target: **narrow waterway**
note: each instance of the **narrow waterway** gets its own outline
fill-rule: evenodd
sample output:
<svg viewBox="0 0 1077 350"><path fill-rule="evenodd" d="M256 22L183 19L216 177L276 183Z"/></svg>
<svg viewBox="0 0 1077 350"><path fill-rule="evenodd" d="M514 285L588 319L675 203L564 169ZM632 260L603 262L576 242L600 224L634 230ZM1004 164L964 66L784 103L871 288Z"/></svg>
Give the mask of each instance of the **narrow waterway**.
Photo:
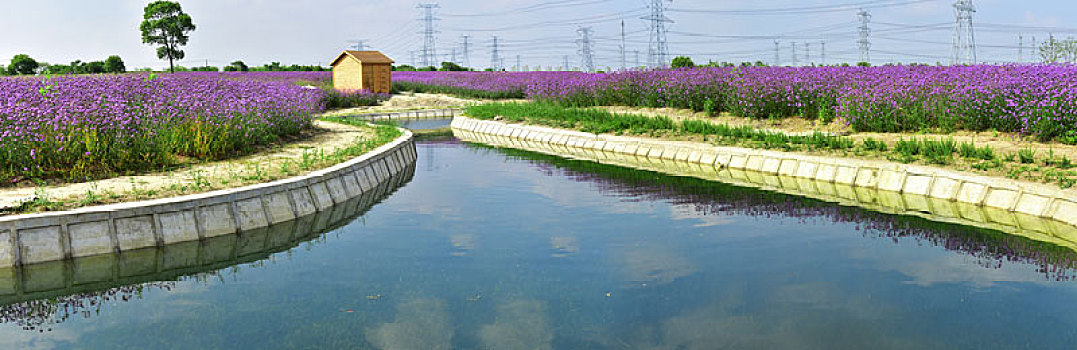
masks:
<svg viewBox="0 0 1077 350"><path fill-rule="evenodd" d="M198 242L187 255L156 250L140 259L122 256L20 269L0 283L3 322L0 326L0 348L227 348L520 349L715 349L719 348L900 349L1069 349L1077 340L1077 282L1070 280L1077 256L1073 251L987 230L890 215L764 191L461 142L445 137L420 142L414 172L341 212L266 231L261 250L242 250L252 238L242 235L227 242ZM111 282L85 284L77 276L92 268L118 276ZM195 254L201 265L163 272L159 265ZM310 227L274 245L274 232L293 232L297 228ZM158 266L139 275L141 264Z"/></svg>

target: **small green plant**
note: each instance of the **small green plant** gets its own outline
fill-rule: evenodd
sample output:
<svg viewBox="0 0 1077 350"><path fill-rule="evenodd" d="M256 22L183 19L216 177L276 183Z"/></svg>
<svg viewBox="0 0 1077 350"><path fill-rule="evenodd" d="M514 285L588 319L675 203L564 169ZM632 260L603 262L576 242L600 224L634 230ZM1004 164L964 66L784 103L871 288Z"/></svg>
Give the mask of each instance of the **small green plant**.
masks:
<svg viewBox="0 0 1077 350"><path fill-rule="evenodd" d="M907 140L903 139L899 139L895 145L895 151L896 151L906 158L913 158L921 153L921 143L915 139Z"/></svg>
<svg viewBox="0 0 1077 350"><path fill-rule="evenodd" d="M1035 150L1028 148L1019 150L1017 155L1019 159L1021 164L1031 164L1035 163L1036 155Z"/></svg>
<svg viewBox="0 0 1077 350"><path fill-rule="evenodd" d="M971 142L964 142L959 145L958 150L959 155L963 158L973 160L993 160L995 157L993 149L988 146L980 147L975 146L975 144Z"/></svg>
<svg viewBox="0 0 1077 350"><path fill-rule="evenodd" d="M886 143L869 137L863 141L862 146L864 150L871 151L885 152L889 149Z"/></svg>

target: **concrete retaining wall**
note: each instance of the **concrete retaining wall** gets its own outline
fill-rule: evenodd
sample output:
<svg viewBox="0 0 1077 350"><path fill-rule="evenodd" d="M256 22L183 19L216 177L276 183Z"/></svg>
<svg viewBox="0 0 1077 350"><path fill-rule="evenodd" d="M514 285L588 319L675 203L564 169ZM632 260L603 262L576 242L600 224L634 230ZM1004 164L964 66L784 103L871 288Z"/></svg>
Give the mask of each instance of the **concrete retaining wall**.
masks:
<svg viewBox="0 0 1077 350"><path fill-rule="evenodd" d="M812 156L782 152L731 147L720 147L699 143L665 141L602 135L542 127L458 117L452 123L455 135L464 140L528 150L668 173L692 176L865 207L880 211L923 216L935 220L975 225L1012 233L1077 249L1077 191L1060 189L1055 186L1014 181L927 167L886 162Z"/></svg>
<svg viewBox="0 0 1077 350"><path fill-rule="evenodd" d="M409 181L414 173L414 162L402 171L360 195L330 209L290 221L236 234L123 252L119 254L108 254L22 266L0 267L0 305L82 293L98 292L112 288L153 281L170 281L180 277L264 259L272 254L291 249L304 242L311 241L323 233L349 223Z"/></svg>
<svg viewBox="0 0 1077 350"><path fill-rule="evenodd" d="M327 210L369 191L415 162L416 155L412 132L405 130L401 137L362 156L332 167L301 176L268 183L174 198L91 207L62 212L0 217L0 267L23 265L121 252L190 241L195 241L263 228Z"/></svg>

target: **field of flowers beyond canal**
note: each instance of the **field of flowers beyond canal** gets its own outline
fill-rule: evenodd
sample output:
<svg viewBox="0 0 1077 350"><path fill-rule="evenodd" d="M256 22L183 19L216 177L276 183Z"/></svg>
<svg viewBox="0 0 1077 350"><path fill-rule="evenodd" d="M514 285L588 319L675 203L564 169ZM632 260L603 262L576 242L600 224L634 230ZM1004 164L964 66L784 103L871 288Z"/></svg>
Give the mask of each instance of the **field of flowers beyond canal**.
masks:
<svg viewBox="0 0 1077 350"><path fill-rule="evenodd" d="M844 67L748 67L706 68L660 71L634 71L592 74L571 72L487 73L459 72L399 72L393 75L398 87L485 97L523 98L550 101L569 106L622 106L684 108L714 114L726 113L739 117L762 118L800 117L825 121L839 120L856 131L868 132L973 131L1000 131L1077 144L1077 65L1016 65L1000 66L982 65L945 67L926 66Z"/></svg>
<svg viewBox="0 0 1077 350"><path fill-rule="evenodd" d="M300 76L273 78L269 74L258 79L253 75L231 76L211 74L154 75L146 74L104 76L71 76L0 79L0 177L9 183L33 179L62 179L77 180L130 171L157 169L187 159L215 159L249 151L256 147L296 135L311 125L313 116L325 108L326 93L320 90L304 88L294 83Z"/></svg>

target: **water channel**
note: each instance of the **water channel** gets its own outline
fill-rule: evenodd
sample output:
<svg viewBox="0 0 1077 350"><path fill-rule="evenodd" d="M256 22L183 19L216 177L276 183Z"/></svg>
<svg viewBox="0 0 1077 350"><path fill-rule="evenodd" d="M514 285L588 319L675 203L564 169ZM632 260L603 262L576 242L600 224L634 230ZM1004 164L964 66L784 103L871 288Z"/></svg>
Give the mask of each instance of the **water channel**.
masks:
<svg viewBox="0 0 1077 350"><path fill-rule="evenodd" d="M1077 282L1072 280L1077 252L995 231L881 213L755 189L467 143L442 135L419 142L415 168L377 191L333 211L258 232L177 247L27 267L0 273L0 348L230 348L515 349L715 349L719 348L900 349L1069 349L1077 340Z"/></svg>

